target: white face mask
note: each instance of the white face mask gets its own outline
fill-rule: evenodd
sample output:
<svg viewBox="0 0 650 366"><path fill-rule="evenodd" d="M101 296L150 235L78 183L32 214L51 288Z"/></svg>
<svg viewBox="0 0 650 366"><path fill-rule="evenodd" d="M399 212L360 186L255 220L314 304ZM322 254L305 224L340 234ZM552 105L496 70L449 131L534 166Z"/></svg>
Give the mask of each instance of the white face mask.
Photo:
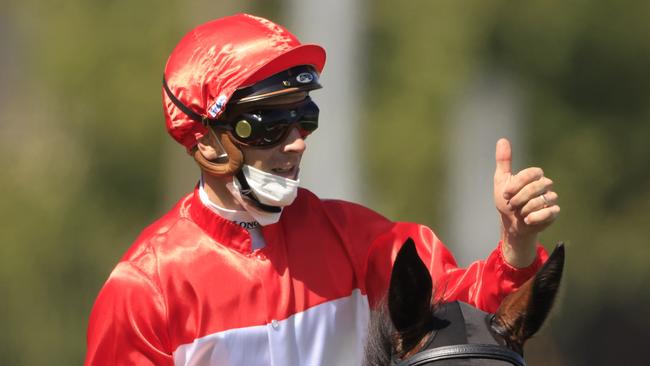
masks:
<svg viewBox="0 0 650 366"><path fill-rule="evenodd" d="M299 184L299 180L293 180L265 172L247 165L243 165L242 171L251 189L260 202L266 205L277 207L284 207L289 205L296 199ZM226 186L235 199L243 206L260 225L265 226L278 222L282 211L275 213L265 211L257 207L254 203L249 200L244 198L241 193L241 185L234 176L232 182L228 182Z"/></svg>
<svg viewBox="0 0 650 366"><path fill-rule="evenodd" d="M299 180L293 180L269 173L263 171L247 165L243 165L242 171L250 187L257 198L260 202L266 205L278 207L284 207L290 205L296 198L299 184ZM240 189L239 182L234 178L234 184Z"/></svg>

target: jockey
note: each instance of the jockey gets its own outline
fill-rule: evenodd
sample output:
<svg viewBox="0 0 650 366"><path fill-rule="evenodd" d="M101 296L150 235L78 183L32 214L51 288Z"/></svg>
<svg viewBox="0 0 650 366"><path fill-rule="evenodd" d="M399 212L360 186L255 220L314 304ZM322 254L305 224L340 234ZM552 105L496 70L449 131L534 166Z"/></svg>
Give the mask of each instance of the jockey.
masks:
<svg viewBox="0 0 650 366"><path fill-rule="evenodd" d="M196 188L141 234L113 270L97 297L88 326L86 365L352 365L360 363L370 310L380 302L388 285L394 256L408 237L414 238L418 253L426 263L443 300L461 300L493 313L503 299L536 272L547 256L536 240L538 232L552 223L559 210L550 181L533 167L511 176L509 144L504 139L497 144L497 171L495 175L495 202L502 218L502 239L489 257L460 270L450 252L427 226L391 221L364 207L345 201L323 200L299 186L299 168L308 135L318 128L318 108L309 93L321 87L319 79L325 63L325 50L318 45L301 44L291 32L268 20L243 13L202 24L185 36L170 55L163 74L162 98L167 131L184 147L200 167L201 175Z"/></svg>

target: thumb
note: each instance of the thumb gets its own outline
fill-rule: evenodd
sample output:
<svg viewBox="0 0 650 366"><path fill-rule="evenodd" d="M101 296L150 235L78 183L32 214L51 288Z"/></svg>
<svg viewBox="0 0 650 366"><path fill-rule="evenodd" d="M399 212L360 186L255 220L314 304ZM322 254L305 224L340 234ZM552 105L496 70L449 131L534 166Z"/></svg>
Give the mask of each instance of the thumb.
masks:
<svg viewBox="0 0 650 366"><path fill-rule="evenodd" d="M506 138L502 138L497 141L496 148L495 156L496 162L496 166L495 175L503 174L507 174L511 173L512 152L510 142Z"/></svg>

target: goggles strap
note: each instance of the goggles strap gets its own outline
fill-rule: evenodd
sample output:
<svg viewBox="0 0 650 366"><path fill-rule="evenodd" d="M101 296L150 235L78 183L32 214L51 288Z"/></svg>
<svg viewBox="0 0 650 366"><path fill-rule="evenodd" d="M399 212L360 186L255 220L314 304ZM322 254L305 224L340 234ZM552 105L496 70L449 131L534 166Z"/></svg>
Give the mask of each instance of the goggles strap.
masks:
<svg viewBox="0 0 650 366"><path fill-rule="evenodd" d="M217 121L216 119L212 119L206 116L201 115L197 113L192 110L187 106L180 101L171 91L163 74L163 87L167 95L174 105L178 108L185 114L193 120L207 126L211 123L216 123Z"/></svg>
<svg viewBox="0 0 650 366"><path fill-rule="evenodd" d="M242 187L240 191L242 196L246 197L251 200L261 209L268 212L276 213L281 212L282 209L279 207L271 206L261 203L254 194L251 188L246 179L242 169L238 169L240 170L236 173L236 177Z"/></svg>

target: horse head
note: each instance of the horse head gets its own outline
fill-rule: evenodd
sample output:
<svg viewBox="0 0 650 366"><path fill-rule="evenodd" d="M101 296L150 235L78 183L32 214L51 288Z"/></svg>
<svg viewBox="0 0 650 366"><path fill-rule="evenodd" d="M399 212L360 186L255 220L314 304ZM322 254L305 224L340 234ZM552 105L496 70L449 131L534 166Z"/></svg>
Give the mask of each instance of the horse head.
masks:
<svg viewBox="0 0 650 366"><path fill-rule="evenodd" d="M434 288L429 271L418 255L413 241L409 238L402 247L396 257L391 276L386 305L372 314L370 323L365 362L365 366L410 365L525 365L523 358L524 343L539 330L549 313L558 290L564 265L564 246L560 243L539 271L516 291L505 298L495 314L489 314L462 302L438 303L433 301Z"/></svg>

